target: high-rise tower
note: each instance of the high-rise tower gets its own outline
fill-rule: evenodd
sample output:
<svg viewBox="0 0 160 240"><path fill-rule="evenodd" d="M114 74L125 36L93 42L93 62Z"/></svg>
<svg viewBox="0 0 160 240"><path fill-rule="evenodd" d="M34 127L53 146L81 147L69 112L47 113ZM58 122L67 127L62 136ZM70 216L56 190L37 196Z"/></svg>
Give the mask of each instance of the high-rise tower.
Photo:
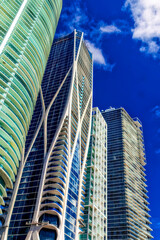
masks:
<svg viewBox="0 0 160 240"><path fill-rule="evenodd" d="M92 115L92 124L90 142L88 154L87 158L86 181L85 188L86 186L85 198L84 221L82 229L82 233L80 236L80 240L107 240L107 124L98 108L93 108Z"/></svg>
<svg viewBox="0 0 160 240"><path fill-rule="evenodd" d="M0 38L0 207L0 213L4 215L8 204L8 199L4 200L8 195L8 188L12 190L20 163L23 158L24 147L27 134L40 87L52 43L62 6L62 0L11 0L13 1L4 0L0 2L0 27L1 31Z"/></svg>
<svg viewBox="0 0 160 240"><path fill-rule="evenodd" d="M79 229L83 207L81 203L81 198L83 198L83 186L84 182L83 177L89 142L91 124L92 106L92 57L85 44L82 33L75 31L73 33L64 37L54 41L52 47L43 79L42 86L37 102L31 123L25 146L25 152L22 170L20 169L16 182L17 188L13 193L12 198L15 202L11 218L11 221L8 217L9 230L7 240L44 239L69 240L78 239Z"/></svg>
<svg viewBox="0 0 160 240"><path fill-rule="evenodd" d="M152 238L150 231L151 231L149 217L149 210L148 206L145 173L145 169L144 167L146 163L144 148L142 126L141 122L137 118L133 120L123 108L115 109L111 108L101 113L108 124L108 240L112 239L116 240L125 239L136 240L134 239L146 240Z"/></svg>

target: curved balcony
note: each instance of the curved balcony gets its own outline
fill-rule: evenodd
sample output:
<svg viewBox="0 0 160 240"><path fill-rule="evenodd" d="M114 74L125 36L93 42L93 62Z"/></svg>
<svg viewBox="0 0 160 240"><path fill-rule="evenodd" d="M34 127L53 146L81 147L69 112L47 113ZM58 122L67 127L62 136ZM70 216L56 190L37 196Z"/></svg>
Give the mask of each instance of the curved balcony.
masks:
<svg viewBox="0 0 160 240"><path fill-rule="evenodd" d="M12 181L15 181L15 173L13 171L13 169L12 169L10 164L6 161L5 160L4 156L3 159L0 154L0 166L4 167L3 168L10 177Z"/></svg>
<svg viewBox="0 0 160 240"><path fill-rule="evenodd" d="M64 188L64 184L59 182L55 181L55 179L51 180L50 178L49 180L45 182L45 186L48 185L58 184L59 185L63 188Z"/></svg>
<svg viewBox="0 0 160 240"><path fill-rule="evenodd" d="M68 138L68 134L66 133L60 133L58 139L65 140Z"/></svg>
<svg viewBox="0 0 160 240"><path fill-rule="evenodd" d="M67 138L68 140L68 135L66 134L60 133L58 139L57 137L57 142L60 141L58 142L63 142L64 141L68 146Z"/></svg>
<svg viewBox="0 0 160 240"><path fill-rule="evenodd" d="M19 166L16 166L15 162L11 157L9 153L10 152L8 152L5 150L4 149L1 145L0 150L1 154L0 154L3 159L6 159L7 163L10 165L16 175L17 173L17 167Z"/></svg>
<svg viewBox="0 0 160 240"><path fill-rule="evenodd" d="M57 149L57 148L52 151L52 156L54 156L54 154L61 154L65 156L66 158L68 155L68 151L67 153L66 149L61 148Z"/></svg>
<svg viewBox="0 0 160 240"><path fill-rule="evenodd" d="M47 204L47 205L51 204L55 204L59 206L61 209L62 207L61 201L58 200L57 202L56 200L54 201L50 199L46 199L42 201L41 206L43 206ZM58 199L58 198L57 197L57 199Z"/></svg>
<svg viewBox="0 0 160 240"><path fill-rule="evenodd" d="M68 160L66 156L61 154L54 153L51 157L51 161L53 159L58 160L62 160L66 162L67 164L68 162Z"/></svg>
<svg viewBox="0 0 160 240"><path fill-rule="evenodd" d="M54 169L53 170L55 169L56 170L62 171L66 177L66 172L67 172L66 168L65 168L61 165L54 165L52 164L48 166L48 170Z"/></svg>
<svg viewBox="0 0 160 240"><path fill-rule="evenodd" d="M49 186L48 186L42 191L47 192L45 191L49 192L52 191L53 192L57 191L61 193L61 195L65 196L64 195L64 192L60 189L55 187ZM59 186L58 185L58 187L59 187Z"/></svg>
<svg viewBox="0 0 160 240"><path fill-rule="evenodd" d="M60 137L62 136L60 135L64 135L68 136L68 131L67 126L64 127L63 125L60 133L59 136Z"/></svg>
<svg viewBox="0 0 160 240"><path fill-rule="evenodd" d="M8 135L13 139L17 147L16 151L17 149L19 152L19 148L21 152L22 150L23 137L22 133L23 134L20 129L17 125L11 118L8 114L5 114L2 110L1 115L1 117L0 121L2 130L3 128L3 133L6 133L7 130ZM16 131L16 135L15 133Z"/></svg>
<svg viewBox="0 0 160 240"><path fill-rule="evenodd" d="M65 140L59 139L56 141L55 148L60 146L64 146L67 151L68 149L68 142Z"/></svg>
<svg viewBox="0 0 160 240"><path fill-rule="evenodd" d="M63 178L56 176L49 175L46 177L46 181L48 181L48 179L52 180L56 182L60 182L60 183L65 185L66 183Z"/></svg>
<svg viewBox="0 0 160 240"><path fill-rule="evenodd" d="M49 203L41 204L41 205L40 211L46 210L50 210L50 208L53 209L51 208L56 208L62 215L62 205L58 202L53 202ZM48 209L45 209L46 208Z"/></svg>
<svg viewBox="0 0 160 240"><path fill-rule="evenodd" d="M48 194L53 194L53 195L58 197L59 196L62 200L63 202L64 195L62 191L60 189L56 188L49 188L44 191L43 192L43 197L48 196ZM44 194L47 193L47 195Z"/></svg>
<svg viewBox="0 0 160 240"><path fill-rule="evenodd" d="M67 148L66 144L63 144L57 143L54 148L53 152L63 150L66 154L67 156L68 154L68 146Z"/></svg>
<svg viewBox="0 0 160 240"><path fill-rule="evenodd" d="M48 199L48 200L52 199L50 200L56 201L60 201L62 205L63 201L63 198L60 196L55 194L49 193L45 193L42 198L42 201L44 201Z"/></svg>
<svg viewBox="0 0 160 240"><path fill-rule="evenodd" d="M50 188L55 189L59 189L64 195L64 188L61 184L57 183L53 183L49 184L45 184L44 189L44 191L47 191L47 189L52 189Z"/></svg>
<svg viewBox="0 0 160 240"><path fill-rule="evenodd" d="M12 145L9 144L12 144L13 141L12 140L8 135L7 133L6 138L3 138L0 134L0 143L2 148L6 150L6 154L9 152L10 155L15 162L18 167L19 165L18 157L15 151L15 149L13 149Z"/></svg>
<svg viewBox="0 0 160 240"><path fill-rule="evenodd" d="M62 149L58 149L60 150L54 151L52 152L51 157L51 158L59 156L62 157L60 156L65 157L66 160L69 160L67 158L68 154L66 153L67 152Z"/></svg>
<svg viewBox="0 0 160 240"><path fill-rule="evenodd" d="M68 141L67 143L66 139L62 139L58 137L57 142L56 140L56 145L55 146L58 144L64 145L68 147Z"/></svg>
<svg viewBox="0 0 160 240"><path fill-rule="evenodd" d="M50 165L54 166L61 165L67 170L68 166L66 162L67 161L59 160L60 159L56 160L58 159L54 160L56 159L51 159L49 162L48 168L49 166L50 168Z"/></svg>
<svg viewBox="0 0 160 240"><path fill-rule="evenodd" d="M62 171L54 170L50 169L49 171L48 169L47 175L52 175L57 177L61 177L64 181L66 180L66 176Z"/></svg>
<svg viewBox="0 0 160 240"><path fill-rule="evenodd" d="M61 159L57 158L50 158L49 164L60 164L60 166L62 162L62 166L63 164L65 168L65 165L67 169L68 165L68 160Z"/></svg>
<svg viewBox="0 0 160 240"><path fill-rule="evenodd" d="M10 176L6 170L3 166L4 165L0 165L0 175L3 179L5 183L6 187L13 189L11 188L13 188L13 184L12 180Z"/></svg>
<svg viewBox="0 0 160 240"><path fill-rule="evenodd" d="M52 207L47 205L41 209L40 212L44 211L48 211L46 212L50 211L48 212L53 211L61 215L63 214L59 211L59 209L55 207Z"/></svg>

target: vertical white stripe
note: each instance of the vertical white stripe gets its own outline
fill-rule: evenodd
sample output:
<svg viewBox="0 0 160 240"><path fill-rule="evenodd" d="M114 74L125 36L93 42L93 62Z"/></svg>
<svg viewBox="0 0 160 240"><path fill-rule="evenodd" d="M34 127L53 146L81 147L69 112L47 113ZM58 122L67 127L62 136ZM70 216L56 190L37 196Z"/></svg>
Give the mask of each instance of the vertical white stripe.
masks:
<svg viewBox="0 0 160 240"><path fill-rule="evenodd" d="M0 54L1 54L4 48L7 43L8 40L14 29L14 28L18 21L22 12L25 7L26 4L28 0L24 0L18 12L17 13L17 14L14 19L9 29L2 42L0 46Z"/></svg>

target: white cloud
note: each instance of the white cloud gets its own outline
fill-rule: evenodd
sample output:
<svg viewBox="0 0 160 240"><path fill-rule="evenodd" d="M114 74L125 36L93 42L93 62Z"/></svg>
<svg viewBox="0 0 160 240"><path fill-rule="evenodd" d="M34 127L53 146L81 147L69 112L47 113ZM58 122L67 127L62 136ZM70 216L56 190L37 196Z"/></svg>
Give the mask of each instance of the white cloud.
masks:
<svg viewBox="0 0 160 240"><path fill-rule="evenodd" d="M143 46L140 48L140 52L146 52L147 48L146 50L146 47Z"/></svg>
<svg viewBox="0 0 160 240"><path fill-rule="evenodd" d="M158 52L160 48L156 42L153 41L149 41L151 42L148 42L148 52L150 53L154 53L152 54L157 53L158 53Z"/></svg>
<svg viewBox="0 0 160 240"><path fill-rule="evenodd" d="M148 54L152 54L154 58L157 58L158 57L158 53L160 49L160 47L156 42L152 41L147 41L149 42L145 43L145 46L140 47L140 52L144 52Z"/></svg>
<svg viewBox="0 0 160 240"><path fill-rule="evenodd" d="M140 40L145 44L145 48L143 45L140 49L140 51L149 53L154 55L158 52L160 48L158 45L157 40L160 40L160 0L127 0L125 4L126 7L130 7L135 24L133 31L133 38L136 39Z"/></svg>
<svg viewBox="0 0 160 240"><path fill-rule="evenodd" d="M115 65L116 64L111 64L106 61L104 57L101 49L96 47L95 44L87 40L85 41L87 46L89 50L92 54L93 58L93 60L96 64L103 65L105 70L112 71L112 70Z"/></svg>
<svg viewBox="0 0 160 240"><path fill-rule="evenodd" d="M122 31L120 29L113 25L105 25L107 26L100 27L101 32L103 33L107 33L111 34L112 33L119 33Z"/></svg>
<svg viewBox="0 0 160 240"><path fill-rule="evenodd" d="M91 53L92 53L93 57L93 61L99 64L106 65L106 62L101 49L96 47L95 48L95 44L90 42L90 41L87 40L85 41L88 48Z"/></svg>

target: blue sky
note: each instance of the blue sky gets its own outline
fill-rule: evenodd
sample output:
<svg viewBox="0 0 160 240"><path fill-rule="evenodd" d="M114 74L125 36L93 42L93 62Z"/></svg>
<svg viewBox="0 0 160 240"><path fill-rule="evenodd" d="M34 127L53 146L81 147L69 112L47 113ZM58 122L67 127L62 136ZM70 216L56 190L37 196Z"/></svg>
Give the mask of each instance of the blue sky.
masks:
<svg viewBox="0 0 160 240"><path fill-rule="evenodd" d="M124 107L132 117L137 117L142 121L143 127L147 161L146 171L147 177L148 191L152 220L153 235L155 240L160 240L160 0L154 0L89 0L84 1L80 0L64 0L62 13L57 31L57 36L68 34L75 28L84 32L86 43L93 54L94 62L94 90L93 105L98 106L100 110L104 110L109 107Z"/></svg>

